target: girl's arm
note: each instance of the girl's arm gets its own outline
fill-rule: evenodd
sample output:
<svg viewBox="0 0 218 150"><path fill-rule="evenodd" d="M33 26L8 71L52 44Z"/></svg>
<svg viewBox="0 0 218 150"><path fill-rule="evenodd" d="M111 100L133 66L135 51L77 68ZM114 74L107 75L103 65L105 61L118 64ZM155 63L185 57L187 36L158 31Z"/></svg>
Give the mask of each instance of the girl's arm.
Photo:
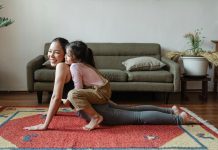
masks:
<svg viewBox="0 0 218 150"><path fill-rule="evenodd" d="M50 103L46 118L45 122L43 124L39 124L34 126L26 127L23 129L32 130L46 130L48 127L53 117L56 113L58 110L59 106L61 102L62 95L65 82L67 79L68 70L67 65L63 63L59 63L56 67L55 77L55 81L54 85L53 92Z"/></svg>

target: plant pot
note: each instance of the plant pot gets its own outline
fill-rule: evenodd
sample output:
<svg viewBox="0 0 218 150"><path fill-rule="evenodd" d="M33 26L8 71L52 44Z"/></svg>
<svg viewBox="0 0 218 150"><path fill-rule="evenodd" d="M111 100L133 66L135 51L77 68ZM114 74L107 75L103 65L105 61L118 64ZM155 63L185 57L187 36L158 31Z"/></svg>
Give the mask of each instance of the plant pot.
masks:
<svg viewBox="0 0 218 150"><path fill-rule="evenodd" d="M206 58L202 57L181 57L183 63L184 69L184 74L190 76L203 76L207 75L208 64L208 60Z"/></svg>

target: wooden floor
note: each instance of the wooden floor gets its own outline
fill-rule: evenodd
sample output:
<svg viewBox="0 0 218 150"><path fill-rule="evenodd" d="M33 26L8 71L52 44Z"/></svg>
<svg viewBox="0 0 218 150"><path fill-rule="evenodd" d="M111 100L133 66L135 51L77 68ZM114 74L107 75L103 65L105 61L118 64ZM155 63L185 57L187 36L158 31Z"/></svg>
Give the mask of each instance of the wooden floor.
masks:
<svg viewBox="0 0 218 150"><path fill-rule="evenodd" d="M209 93L208 100L207 102L203 102L199 97L199 93L188 93L186 98L181 103L180 98L180 93L172 93L174 94L170 94L169 100L169 104L166 106L172 106L173 104L177 104L178 106L182 106L187 108L194 112L202 118L206 120L218 128L218 93ZM20 92L0 92L0 106L47 106L49 105L49 95L44 93L43 98L43 104L39 105L38 105L36 95L36 93ZM134 105L143 104L145 105L150 104L154 105L165 106L165 101L163 101L163 94L159 93L160 94L144 93L113 93L112 98L113 101L120 104L127 104Z"/></svg>

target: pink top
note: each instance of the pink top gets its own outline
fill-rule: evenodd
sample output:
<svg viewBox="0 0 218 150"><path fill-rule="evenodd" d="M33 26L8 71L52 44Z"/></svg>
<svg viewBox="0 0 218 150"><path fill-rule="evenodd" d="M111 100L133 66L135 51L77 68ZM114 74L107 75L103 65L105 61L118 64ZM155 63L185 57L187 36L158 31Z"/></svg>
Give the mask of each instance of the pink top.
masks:
<svg viewBox="0 0 218 150"><path fill-rule="evenodd" d="M85 86L104 85L102 84L104 83L101 77L96 72L96 71L91 68L87 66L82 63L73 63L72 65L71 63L70 69L72 77L72 79L74 83L74 88L77 89L81 89Z"/></svg>

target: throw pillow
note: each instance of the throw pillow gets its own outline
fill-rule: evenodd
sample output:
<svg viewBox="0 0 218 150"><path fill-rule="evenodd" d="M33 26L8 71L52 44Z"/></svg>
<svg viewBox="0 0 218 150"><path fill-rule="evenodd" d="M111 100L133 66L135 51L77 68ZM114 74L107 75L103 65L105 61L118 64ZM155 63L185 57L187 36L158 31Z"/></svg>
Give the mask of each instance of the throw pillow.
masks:
<svg viewBox="0 0 218 150"><path fill-rule="evenodd" d="M55 67L51 66L50 61L48 60L46 61L42 64L42 65L46 67L47 68L51 69L55 69Z"/></svg>
<svg viewBox="0 0 218 150"><path fill-rule="evenodd" d="M166 65L159 60L153 57L143 56L144 57L139 57L128 59L121 63L126 67L127 72L128 71L136 71L153 70L157 70L163 67L164 66Z"/></svg>

